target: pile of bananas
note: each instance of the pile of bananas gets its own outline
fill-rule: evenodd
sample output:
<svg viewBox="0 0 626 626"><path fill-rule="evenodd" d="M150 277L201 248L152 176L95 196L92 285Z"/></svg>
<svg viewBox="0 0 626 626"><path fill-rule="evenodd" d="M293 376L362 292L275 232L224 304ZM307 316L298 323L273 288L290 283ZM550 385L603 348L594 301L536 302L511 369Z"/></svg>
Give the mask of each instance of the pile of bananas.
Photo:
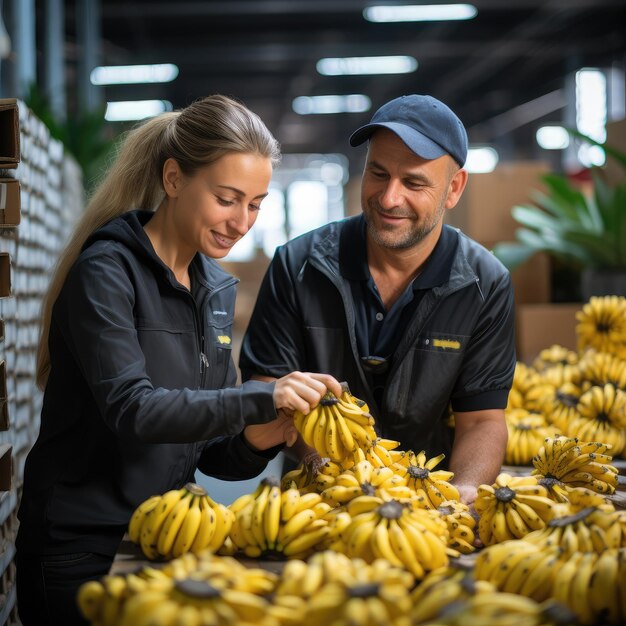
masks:
<svg viewBox="0 0 626 626"><path fill-rule="evenodd" d="M328 522L325 517L332 507L323 501L318 493L309 493L301 495L298 489L292 488L282 491L278 480L269 477L262 480L254 493L241 496L230 505L230 510L235 516L230 533L230 538L236 548L243 551L247 556L255 558L264 555L273 557L277 554L292 558L301 558L306 556L329 534Z"/></svg>
<svg viewBox="0 0 626 626"><path fill-rule="evenodd" d="M524 409L515 409L505 410L505 416L508 434L508 438L505 456L505 463L511 465L528 465L543 444L545 438L555 433L554 429L550 427L542 414L530 412Z"/></svg>
<svg viewBox="0 0 626 626"><path fill-rule="evenodd" d="M168 559L179 556L187 552L198 553L206 549L217 551L222 545L229 534L233 520L233 514L224 505L214 502L202 487L194 483L187 483L182 489L171 490L160 496L152 496L138 506L131 517L128 530L130 540L140 546L145 556L152 560L162 557Z"/></svg>
<svg viewBox="0 0 626 626"><path fill-rule="evenodd" d="M378 558L386 559L395 566L405 568L418 579L423 579L425 572L448 565L448 555L459 555L448 547L449 536L446 524L438 511L411 508L395 500L385 501L374 496L359 496L348 503L347 510L353 520L344 532L343 538L347 547L348 556L362 558L369 563Z"/></svg>
<svg viewBox="0 0 626 626"><path fill-rule="evenodd" d="M577 322L576 331L578 342L578 347L580 351L590 348L603 352L616 355L621 359L626 359L626 298L622 296L614 296L592 297L576 315Z"/></svg>
<svg viewBox="0 0 626 626"><path fill-rule="evenodd" d="M294 424L305 442L316 449L322 457L329 458L334 461L341 462L352 457L359 448L367 449L372 446L377 437L374 427L374 420L365 404L360 402L345 390L340 398L335 397L331 392L327 392L319 404L306 415L296 410L294 416Z"/></svg>
<svg viewBox="0 0 626 626"><path fill-rule="evenodd" d="M583 441L573 437L560 436L546 438L543 445L537 454L532 460L534 467L532 474L541 478L553 479L568 487L584 487L603 494L613 494L618 483L617 469L611 465L612 457L604 453L610 449L610 445L597 442Z"/></svg>
<svg viewBox="0 0 626 626"><path fill-rule="evenodd" d="M404 478L406 484L415 491L420 502L423 500L426 508L436 509L444 502L450 500L461 500L457 488L449 482L455 476L452 472L434 469L445 457L444 453L427 460L424 450L417 454L411 451L406 451L400 460L391 465L397 474Z"/></svg>
<svg viewBox="0 0 626 626"><path fill-rule="evenodd" d="M486 546L517 538L522 538L532 531L544 528L547 522L555 516L558 510L558 505L548 497L547 490L539 484L537 478L532 476L513 477L506 473L500 473L494 485L480 485L474 505L476 511L480 516L478 527L480 539Z"/></svg>
<svg viewBox="0 0 626 626"><path fill-rule="evenodd" d="M84 617L95 625L102 626L196 626L200 624L213 624L224 626L233 624L260 623L266 626L276 626L276 622L269 619L269 603L262 596L273 592L278 582L279 576L261 569L248 569L230 557L215 557L205 552L200 558L188 553L172 561L164 569L144 568L136 573L103 577L102 581L90 581L80 587L77 598L78 605Z"/></svg>

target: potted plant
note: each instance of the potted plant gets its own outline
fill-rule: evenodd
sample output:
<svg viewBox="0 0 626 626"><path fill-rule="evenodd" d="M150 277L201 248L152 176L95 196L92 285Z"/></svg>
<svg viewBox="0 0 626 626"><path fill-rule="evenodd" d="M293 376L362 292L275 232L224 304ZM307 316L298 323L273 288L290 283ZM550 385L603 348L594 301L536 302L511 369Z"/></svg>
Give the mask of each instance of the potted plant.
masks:
<svg viewBox="0 0 626 626"><path fill-rule="evenodd" d="M626 176L618 184L610 185L606 182L603 171L594 166L591 171L593 191L586 194L564 174L546 174L542 178L548 192L532 194L535 203L512 207L512 216L522 226L516 232L516 242L503 242L494 246L494 254L512 271L536 253L542 251L581 273L581 295L584 301L593 295L626 295ZM605 150L606 155L614 159L623 167L626 174L626 154L574 131L568 132Z"/></svg>

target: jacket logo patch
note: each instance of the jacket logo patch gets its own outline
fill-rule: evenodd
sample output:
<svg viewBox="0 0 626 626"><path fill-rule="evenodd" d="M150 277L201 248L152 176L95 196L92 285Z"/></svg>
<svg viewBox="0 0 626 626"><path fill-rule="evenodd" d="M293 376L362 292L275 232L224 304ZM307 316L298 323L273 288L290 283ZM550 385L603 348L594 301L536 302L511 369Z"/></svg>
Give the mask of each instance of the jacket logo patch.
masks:
<svg viewBox="0 0 626 626"><path fill-rule="evenodd" d="M227 315L227 312L225 311L218 310L214 310L212 311L213 315Z"/></svg>
<svg viewBox="0 0 626 626"><path fill-rule="evenodd" d="M433 346L436 347L448 349L459 350L461 346L460 342L455 340L437 339L433 339Z"/></svg>
<svg viewBox="0 0 626 626"><path fill-rule="evenodd" d="M217 336L217 339L220 344L226 345L230 345L231 343L231 337L229 336L224 335L221 335Z"/></svg>

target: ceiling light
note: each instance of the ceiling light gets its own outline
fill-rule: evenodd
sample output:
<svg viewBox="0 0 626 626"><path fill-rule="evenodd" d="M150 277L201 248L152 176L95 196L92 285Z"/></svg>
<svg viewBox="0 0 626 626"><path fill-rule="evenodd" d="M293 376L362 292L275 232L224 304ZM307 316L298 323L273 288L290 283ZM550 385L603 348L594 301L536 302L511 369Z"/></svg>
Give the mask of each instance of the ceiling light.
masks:
<svg viewBox="0 0 626 626"><path fill-rule="evenodd" d="M355 113L368 111L371 107L371 101L369 97L361 94L351 94L349 95L300 96L294 99L292 105L293 110L300 115L319 114Z"/></svg>
<svg viewBox="0 0 626 626"><path fill-rule="evenodd" d="M105 118L108 121L130 121L139 120L158 115L166 111L171 111L173 107L171 102L164 100L145 100L141 101L128 101L108 102L106 107Z"/></svg>
<svg viewBox="0 0 626 626"><path fill-rule="evenodd" d="M178 76L179 70L175 64L166 64L138 65L116 66L100 66L93 69L90 76L91 84L96 85L130 84L151 83L165 83L173 81Z"/></svg>
<svg viewBox="0 0 626 626"><path fill-rule="evenodd" d="M607 82L605 74L601 70L594 68L585 68L576 72L576 127L582 133L597 141L602 142L606 141L606 126L608 110L607 101ZM578 158L583 165L587 167L594 165L603 165L605 161L604 151L600 147L584 143L578 149Z"/></svg>
<svg viewBox="0 0 626 626"><path fill-rule="evenodd" d="M402 22L425 21L464 20L471 19L477 15L477 8L470 4L441 4L437 5L390 5L371 6L364 9L363 14L366 20L373 22Z"/></svg>
<svg viewBox="0 0 626 626"><path fill-rule="evenodd" d="M561 150L567 148L569 144L569 135L565 128L561 126L556 126L544 126L539 128L536 133L536 140L540 147L547 150Z"/></svg>
<svg viewBox="0 0 626 626"><path fill-rule="evenodd" d="M488 173L494 170L499 160L499 156L496 150L491 147L478 147L474 148L469 148L465 168L470 173Z"/></svg>
<svg viewBox="0 0 626 626"><path fill-rule="evenodd" d="M319 60L316 65L317 70L320 74L328 76L349 75L394 74L410 73L416 70L418 65L416 59L410 56L400 56L393 56L357 57L333 58L324 58Z"/></svg>

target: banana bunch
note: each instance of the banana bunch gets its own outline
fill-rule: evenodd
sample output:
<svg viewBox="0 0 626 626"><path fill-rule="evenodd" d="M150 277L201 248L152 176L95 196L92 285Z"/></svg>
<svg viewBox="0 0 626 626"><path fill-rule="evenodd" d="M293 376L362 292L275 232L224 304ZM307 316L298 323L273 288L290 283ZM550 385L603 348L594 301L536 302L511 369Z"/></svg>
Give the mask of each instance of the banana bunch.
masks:
<svg viewBox="0 0 626 626"><path fill-rule="evenodd" d="M321 542L329 532L328 521L323 517L333 508L323 501L318 493L310 493L301 495L298 489L293 488L281 491L278 481L271 478L265 478L260 483L254 493L241 496L229 506L235 517L230 533L230 537L235 546L249 557L256 558L265 553L279 553L287 557L300 558L308 555L315 546Z"/></svg>
<svg viewBox="0 0 626 626"><path fill-rule="evenodd" d="M220 589L227 588L263 596L273 593L279 581L278 575L263 568L246 567L234 558L227 556L217 556L207 551L198 555L187 553L169 562L159 572L177 581L188 578L201 579Z"/></svg>
<svg viewBox="0 0 626 626"><path fill-rule="evenodd" d="M362 583L346 583L338 581L326 584L306 603L306 611L301 622L302 626L370 626L374 625L397 626L409 626L408 616L411 604L409 592L403 582L392 579L380 582Z"/></svg>
<svg viewBox="0 0 626 626"><path fill-rule="evenodd" d="M605 384L611 384L619 390L626 391L626 359L622 359L614 355L589 349L585 352L580 362L581 373L586 384L590 386L597 386L604 387Z"/></svg>
<svg viewBox="0 0 626 626"><path fill-rule="evenodd" d="M295 469L284 474L281 480L281 486L282 490L286 490L295 486L303 494L313 492L320 492L326 488L333 485L337 476L343 471L342 466L335 462L327 459L320 467L314 468L309 464L303 462Z"/></svg>
<svg viewBox="0 0 626 626"><path fill-rule="evenodd" d="M536 371L541 372L557 365L565 365L574 366L578 364L579 358L577 353L557 344L551 345L551 347L541 350L537 358L533 361L532 365Z"/></svg>
<svg viewBox="0 0 626 626"><path fill-rule="evenodd" d="M442 503L437 509L448 526L449 538L448 545L455 550L463 554L469 554L475 551L474 545L476 521L470 511L469 506L459 501L451 500Z"/></svg>
<svg viewBox="0 0 626 626"><path fill-rule="evenodd" d="M502 472L497 478L494 485L480 485L477 490L478 494L473 506L480 517L478 527L480 539L486 545L523 537L532 531L544 528L547 522L555 516L558 510L558 505L547 497L547 490L538 484L537 478L533 476L514 477Z"/></svg>
<svg viewBox="0 0 626 626"><path fill-rule="evenodd" d="M448 537L447 527L438 511L419 509L413 510L397 501L384 501L373 496L361 496L350 501L346 507L352 518L351 523L344 532L344 540L348 548L348 556L362 558L369 563L378 558L387 559L392 565L405 568L420 580L426 572L448 564L448 554L459 555L447 547Z"/></svg>
<svg viewBox="0 0 626 626"><path fill-rule="evenodd" d="M579 351L583 351L587 348L593 348L598 351L616 355L622 359L626 359L626 298L622 296L614 296L592 297L576 315L577 322L576 329Z"/></svg>
<svg viewBox="0 0 626 626"><path fill-rule="evenodd" d="M126 601L133 595L149 587L161 590L168 590L171 586L171 579L160 571L152 568L145 568L144 571L126 576L116 575L106 575L99 581L95 580L89 581L81 585L77 593L77 604L84 618L100 626L118 626Z"/></svg>
<svg viewBox="0 0 626 626"><path fill-rule="evenodd" d="M297 596L307 599L317 594L328 583L342 583L351 585L389 582L403 584L408 591L414 586L414 578L404 569L393 566L390 562L384 559L378 559L370 564L359 558L352 559L345 555L331 550L326 550L317 553L310 557L307 562L296 559L291 560L286 563L283 569L280 582L276 589L276 596L287 595Z"/></svg>
<svg viewBox="0 0 626 626"><path fill-rule="evenodd" d="M413 451L406 451L401 460L393 464L392 469L405 480L405 484L415 491L418 497L425 498L424 504L426 508L436 509L439 505L448 500L455 500L460 501L460 496L456 487L449 482L455 476L452 472L434 469L445 457L444 453L427 460L425 450L416 455Z"/></svg>
<svg viewBox="0 0 626 626"><path fill-rule="evenodd" d="M394 463L401 460L404 455L404 451L397 451L396 449L400 444L400 442L377 437L368 447L356 449L353 455L352 464L348 461L343 463L344 468L348 469L354 465L364 460L368 461L375 467L389 467Z"/></svg>
<svg viewBox="0 0 626 626"><path fill-rule="evenodd" d="M607 383L603 387L593 386L581 396L577 407L579 418L572 419L566 432L587 441L601 441L612 446L613 454L616 456L622 453L626 447L626 393Z"/></svg>
<svg viewBox="0 0 626 626"><path fill-rule="evenodd" d="M319 404L307 416L296 410L294 416L294 423L306 444L316 449L322 458L328 458L339 463L351 458L359 447L366 448L370 447L377 437L374 427L374 419L366 409L367 405L360 406L348 392L344 391L340 398L335 397L333 393L327 392Z"/></svg>
<svg viewBox="0 0 626 626"><path fill-rule="evenodd" d="M450 604L465 600L477 593L494 593L496 589L493 584L483 580L476 580L472 573L450 566L431 571L424 579L411 593L411 598L413 607L411 613L412 624L418 624L436 622L448 608Z"/></svg>
<svg viewBox="0 0 626 626"><path fill-rule="evenodd" d="M160 496L152 496L138 506L131 517L128 530L130 540L140 546L145 556L152 560L162 557L169 559L190 551L196 553L206 549L217 551L222 545L229 533L233 518L227 507L213 501L202 487L194 483L187 483L182 489L171 490Z"/></svg>
<svg viewBox="0 0 626 626"><path fill-rule="evenodd" d="M269 616L269 601L252 593L216 586L206 580L195 578L173 580L169 590L149 588L130 597L123 606L118 626L196 626L204 624L213 624L217 626L230 626L234 624L261 624L265 626L274 626L278 623Z"/></svg>
<svg viewBox="0 0 626 626"><path fill-rule="evenodd" d="M545 419L541 414L529 412L523 409L515 409L511 411L505 410L505 416L508 434L508 438L505 456L505 463L512 465L528 465L543 444L545 438L554 433L554 429L548 425Z"/></svg>
<svg viewBox="0 0 626 626"><path fill-rule="evenodd" d="M606 453L611 446L606 444L590 440L580 440L575 437L558 436L545 438L543 446L532 460L534 466L533 475L553 479L572 487L582 486L602 494L613 494L617 485L617 469L610 464L612 457Z"/></svg>
<svg viewBox="0 0 626 626"><path fill-rule="evenodd" d="M498 590L522 595L533 599L538 602L542 602L549 598L556 568L560 563L560 553L558 548L554 546L539 546L524 540L511 540L489 546L478 553L475 563L474 574L477 580L488 581L494 585Z"/></svg>
<svg viewBox="0 0 626 626"><path fill-rule="evenodd" d="M526 535L525 541L535 544L540 547L559 546L562 555L567 556L579 552L592 552L601 553L607 549L614 549L626 547L625 521L623 512L609 511L592 507L588 507L572 514L556 517L550 521L545 528Z"/></svg>
<svg viewBox="0 0 626 626"><path fill-rule="evenodd" d="M519 541L512 541L488 547L477 558L475 568L476 578L490 581L499 589L505 592L518 594L542 602L549 598L572 611L573 615L566 623L595 624L623 624L626 617L626 549L608 548L598 553L593 551L565 553L557 546L536 546L526 539Z"/></svg>
<svg viewBox="0 0 626 626"><path fill-rule="evenodd" d="M575 623L575 616L566 608L557 603L550 601L540 604L529 598L515 594L499 592L486 592L471 596L466 599L452 605L436 623L431 621L423 626L570 626ZM414 626L422 626L419 622Z"/></svg>
<svg viewBox="0 0 626 626"><path fill-rule="evenodd" d="M334 507L344 504L355 498L363 495L376 496L385 500L395 499L409 501L415 494L404 482L402 478L394 473L390 467L375 467L367 460L363 460L336 477L335 484L321 492L322 498Z"/></svg>
<svg viewBox="0 0 626 626"><path fill-rule="evenodd" d="M516 364L512 386L508 398L507 409L518 408L527 408L526 394L537 386L540 379L538 374L534 368L528 366L519 360Z"/></svg>
<svg viewBox="0 0 626 626"><path fill-rule="evenodd" d="M564 432L572 419L579 417L578 408L578 402L583 393L581 388L572 382L567 382L559 386L552 387L549 393L545 394L541 401L541 412L545 417L548 423L554 426L557 431Z"/></svg>

